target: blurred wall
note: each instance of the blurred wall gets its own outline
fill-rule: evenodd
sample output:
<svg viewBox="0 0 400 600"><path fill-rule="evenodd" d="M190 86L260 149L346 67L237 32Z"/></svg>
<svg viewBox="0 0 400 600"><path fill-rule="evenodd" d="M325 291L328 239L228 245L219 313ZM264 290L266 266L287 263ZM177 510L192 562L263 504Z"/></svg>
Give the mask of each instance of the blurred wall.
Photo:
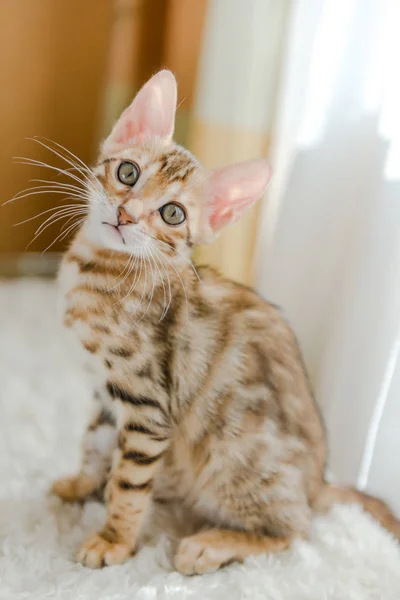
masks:
<svg viewBox="0 0 400 600"><path fill-rule="evenodd" d="M1 203L10 198L17 192L28 187L30 178L48 178L48 170L13 164L13 156L26 156L45 161L51 160L51 154L25 138L38 135L48 137L64 145L88 162L93 155L93 141L98 128L99 102L102 93L112 20L112 0L1 0L0 5L0 80L1 84L0 109L0 128L1 134L0 159ZM40 220L17 227L11 226L52 206L53 199L37 195L14 202L0 209L0 253L22 252L33 236ZM52 228L30 247L34 250L43 250L56 235Z"/></svg>

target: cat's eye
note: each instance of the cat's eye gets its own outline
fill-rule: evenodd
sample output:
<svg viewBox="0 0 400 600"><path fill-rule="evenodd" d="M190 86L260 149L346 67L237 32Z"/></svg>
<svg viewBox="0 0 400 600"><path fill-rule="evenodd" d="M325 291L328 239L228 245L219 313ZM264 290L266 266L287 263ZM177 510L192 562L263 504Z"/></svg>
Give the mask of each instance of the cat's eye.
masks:
<svg viewBox="0 0 400 600"><path fill-rule="evenodd" d="M179 225L185 221L186 217L184 210L178 204L174 203L169 203L162 206L159 210L161 216L166 223L170 225Z"/></svg>
<svg viewBox="0 0 400 600"><path fill-rule="evenodd" d="M136 183L140 175L140 170L138 165L134 162L128 161L123 161L119 166L117 172L117 176L120 182L125 185L132 186Z"/></svg>

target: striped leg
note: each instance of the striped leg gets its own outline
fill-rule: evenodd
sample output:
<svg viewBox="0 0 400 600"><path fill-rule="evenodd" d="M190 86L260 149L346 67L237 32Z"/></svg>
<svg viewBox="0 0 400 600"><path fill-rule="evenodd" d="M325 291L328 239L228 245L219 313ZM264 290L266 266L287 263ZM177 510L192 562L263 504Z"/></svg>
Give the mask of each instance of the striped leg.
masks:
<svg viewBox="0 0 400 600"><path fill-rule="evenodd" d="M61 498L65 501L70 502L82 501L87 497L101 489L105 484L111 465L112 454L117 444L117 432L114 419L110 412L100 406L97 406L92 419L87 429L83 443L83 452L82 465L79 474L59 479L53 484L52 492Z"/></svg>
<svg viewBox="0 0 400 600"><path fill-rule="evenodd" d="M136 550L139 533L150 504L153 478L159 466L163 455L169 444L169 429L168 418L163 408L157 401L145 396L133 396L113 383L110 392L119 405L120 410L118 448L114 453L112 472L106 489L107 515L106 523L102 531L90 537L83 545L77 555L77 560L88 567L95 568L122 562Z"/></svg>

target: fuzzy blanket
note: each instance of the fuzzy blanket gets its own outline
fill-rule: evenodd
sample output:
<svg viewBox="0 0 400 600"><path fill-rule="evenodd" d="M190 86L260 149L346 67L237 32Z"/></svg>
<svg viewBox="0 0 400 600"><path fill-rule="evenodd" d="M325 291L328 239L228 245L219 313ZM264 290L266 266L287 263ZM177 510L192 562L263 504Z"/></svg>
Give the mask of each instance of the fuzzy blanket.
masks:
<svg viewBox="0 0 400 600"><path fill-rule="evenodd" d="M87 570L73 561L73 552L86 535L100 526L104 515L104 506L92 501L83 506L67 506L47 494L52 479L75 470L79 463L79 444L89 406L89 391L80 372L67 354L55 320L55 291L52 282L34 280L18 280L0 283L0 600L32 599L83 600L223 599L320 600L400 600L400 549L391 537L356 506L336 507L328 516L315 518L311 541L296 543L291 550L279 556L262 556L251 558L241 565L232 565L214 574L187 578L173 571L170 565L170 538L164 533L125 564L96 571Z"/></svg>

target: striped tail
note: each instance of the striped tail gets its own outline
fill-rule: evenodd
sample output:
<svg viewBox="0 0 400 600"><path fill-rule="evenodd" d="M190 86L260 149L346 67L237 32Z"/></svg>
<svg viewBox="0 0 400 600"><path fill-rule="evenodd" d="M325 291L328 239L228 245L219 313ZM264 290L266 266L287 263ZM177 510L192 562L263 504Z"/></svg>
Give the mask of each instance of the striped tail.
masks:
<svg viewBox="0 0 400 600"><path fill-rule="evenodd" d="M387 504L381 500L350 487L342 487L330 484L326 484L323 489L316 502L314 507L317 512L325 512L331 508L334 504L345 504L356 503L361 505L365 511L369 513L377 520L379 524L395 536L400 543L400 520L397 519Z"/></svg>

